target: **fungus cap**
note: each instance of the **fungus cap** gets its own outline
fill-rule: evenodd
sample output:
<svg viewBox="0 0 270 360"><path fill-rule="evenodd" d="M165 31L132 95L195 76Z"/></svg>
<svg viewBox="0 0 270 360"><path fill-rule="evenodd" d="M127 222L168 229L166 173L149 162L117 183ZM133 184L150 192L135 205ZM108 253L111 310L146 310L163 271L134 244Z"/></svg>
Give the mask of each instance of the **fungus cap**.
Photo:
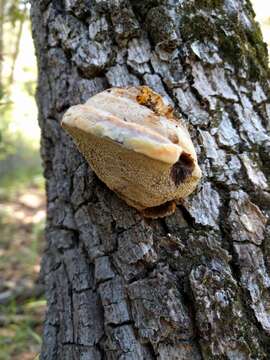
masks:
<svg viewBox="0 0 270 360"><path fill-rule="evenodd" d="M85 104L73 106L65 113L61 124L73 138L79 149L100 179L130 205L142 212L145 217L161 217L172 213L175 209L175 202L189 195L195 188L201 176L201 172L197 162L197 157L191 139L187 130L180 120L175 118L171 106L166 105L162 97L145 86L125 88L114 88L106 90L90 98Z"/></svg>

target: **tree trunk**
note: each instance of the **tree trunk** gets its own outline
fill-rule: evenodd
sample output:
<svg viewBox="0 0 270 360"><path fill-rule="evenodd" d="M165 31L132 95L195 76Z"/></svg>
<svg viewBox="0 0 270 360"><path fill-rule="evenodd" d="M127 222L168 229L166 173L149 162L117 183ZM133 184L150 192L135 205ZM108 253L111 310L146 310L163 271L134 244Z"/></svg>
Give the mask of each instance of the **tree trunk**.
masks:
<svg viewBox="0 0 270 360"><path fill-rule="evenodd" d="M269 120L270 112L267 52L249 0L94 0L32 0L32 21L39 68L39 82L37 96L42 133L41 150L47 185L48 209L46 234L47 245L42 264L42 272L47 291L48 309L44 329L42 359L161 359L191 359L270 359L270 239L267 224L270 200L269 189ZM129 207L99 181L78 151L72 140L60 127L60 120L68 107L85 101L91 96L108 87L146 84L167 98L186 121L195 144L203 174L203 178L196 192L181 204L174 215L160 220L146 220L135 210Z"/></svg>
<svg viewBox="0 0 270 360"><path fill-rule="evenodd" d="M4 28L5 10L5 5L6 1L4 0L0 0L0 100L3 96L3 64L2 66L4 59L4 35Z"/></svg>

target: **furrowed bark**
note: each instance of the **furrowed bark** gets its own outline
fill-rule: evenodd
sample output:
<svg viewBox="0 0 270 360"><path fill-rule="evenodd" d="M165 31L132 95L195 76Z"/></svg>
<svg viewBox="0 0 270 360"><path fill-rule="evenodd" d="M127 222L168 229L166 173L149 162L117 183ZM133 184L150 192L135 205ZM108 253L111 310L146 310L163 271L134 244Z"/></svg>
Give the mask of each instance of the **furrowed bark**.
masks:
<svg viewBox="0 0 270 360"><path fill-rule="evenodd" d="M46 232L47 246L42 265L42 273L47 289L48 310L44 330L41 359L165 359L268 359L270 350L269 269L270 263L268 218L270 201L269 188L269 74L266 49L249 0L194 0L108 1L68 0L64 1L34 0L32 4L33 33L38 58L39 78L37 97L42 135L41 150L47 184L48 216ZM64 112L69 106L80 103L107 87L146 84L167 98L186 121L197 149L204 178L196 192L181 204L174 215L161 220L145 220L133 209L129 207L99 181L77 150L71 139L61 128L59 124Z"/></svg>

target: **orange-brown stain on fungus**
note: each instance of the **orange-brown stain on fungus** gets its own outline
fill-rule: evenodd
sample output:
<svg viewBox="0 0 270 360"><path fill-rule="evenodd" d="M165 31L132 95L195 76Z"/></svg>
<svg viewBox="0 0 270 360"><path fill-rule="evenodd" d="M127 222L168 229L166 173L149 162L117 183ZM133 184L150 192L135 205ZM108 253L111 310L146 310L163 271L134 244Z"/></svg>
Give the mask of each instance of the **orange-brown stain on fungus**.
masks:
<svg viewBox="0 0 270 360"><path fill-rule="evenodd" d="M137 100L139 104L147 107L155 113L155 114L164 116L168 118L172 118L173 116L173 109L171 105L165 105L163 100L161 96L158 94L152 91L149 87L145 86L141 86L140 89L139 93L137 96Z"/></svg>

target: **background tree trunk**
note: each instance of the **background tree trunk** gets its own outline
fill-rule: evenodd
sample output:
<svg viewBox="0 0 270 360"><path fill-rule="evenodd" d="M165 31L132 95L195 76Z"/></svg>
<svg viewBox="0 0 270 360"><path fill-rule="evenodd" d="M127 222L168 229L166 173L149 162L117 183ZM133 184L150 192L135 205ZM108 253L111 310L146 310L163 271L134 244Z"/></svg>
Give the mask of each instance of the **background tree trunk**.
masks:
<svg viewBox="0 0 270 360"><path fill-rule="evenodd" d="M15 45L14 50L12 54L12 58L11 67L10 73L8 81L8 85L10 88L13 84L14 80L14 75L16 63L19 53L21 40L23 31L23 27L26 19L27 13L27 7L26 3L25 3L18 20L19 24L18 25L18 31L16 35Z"/></svg>
<svg viewBox="0 0 270 360"><path fill-rule="evenodd" d="M3 67L4 49L3 39L4 27L4 20L5 16L4 15L5 11L5 7L6 1L4 0L0 0L0 99L3 95Z"/></svg>
<svg viewBox="0 0 270 360"><path fill-rule="evenodd" d="M32 18L39 70L39 81L37 97L42 138L41 150L47 183L48 215L46 234L47 244L42 266L42 272L47 291L48 309L44 330L42 359L188 359L269 359L270 353L270 243L267 217L270 201L268 182L270 145L268 136L270 108L267 52L249 0L94 0L32 0ZM142 218L134 209L130 208L100 182L79 153L70 137L61 129L59 123L65 110L70 106L81 102L108 87L147 84L172 102L186 121L196 146L203 174L203 180L195 193L182 203L174 215L161 220L150 221Z"/></svg>

